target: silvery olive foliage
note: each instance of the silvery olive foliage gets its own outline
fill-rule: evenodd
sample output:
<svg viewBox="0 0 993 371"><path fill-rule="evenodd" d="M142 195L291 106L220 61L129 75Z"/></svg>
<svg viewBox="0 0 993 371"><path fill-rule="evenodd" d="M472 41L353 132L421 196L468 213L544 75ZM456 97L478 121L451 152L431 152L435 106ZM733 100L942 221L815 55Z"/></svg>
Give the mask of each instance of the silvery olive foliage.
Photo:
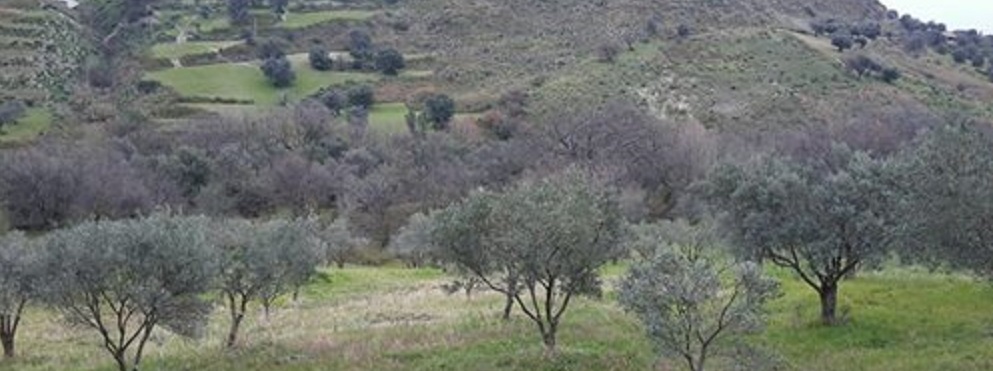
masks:
<svg viewBox="0 0 993 371"><path fill-rule="evenodd" d="M692 258L697 254L712 249L727 249L724 236L718 225L711 220L704 220L692 224L685 219L678 219L671 221L661 221L654 223L644 223L630 226L630 236L626 245L638 258L648 260L655 256L659 250L678 250Z"/></svg>
<svg viewBox="0 0 993 371"><path fill-rule="evenodd" d="M492 289L511 296L523 313L535 323L549 352L555 351L558 326L573 297L579 295L598 295L600 291L599 268L621 254L622 217L612 193L581 171L570 171L538 181L523 182L504 193L477 192L461 203L449 207L436 216L436 225L431 234L442 259L476 276Z"/></svg>
<svg viewBox="0 0 993 371"><path fill-rule="evenodd" d="M106 222L88 222L52 233L45 244L46 261L44 269L46 276L44 299L70 321L99 333L104 347L114 359L121 371L139 368L146 343L155 329L161 327L182 336L197 336L206 322L212 306L206 295L212 287L218 260L206 229L209 219L202 217L184 217L158 214L147 218Z"/></svg>
<svg viewBox="0 0 993 371"><path fill-rule="evenodd" d="M638 227L642 231L630 243L644 246L655 245L653 253L631 268L619 285L618 298L622 306L637 317L644 325L649 337L663 356L681 358L692 371L703 371L708 360L716 357L735 358L734 352L744 346L741 336L759 331L763 328L765 313L763 305L778 294L778 283L763 275L761 267L753 262L736 262L728 258L718 243L706 242L698 237L710 234L711 225L692 226L682 221L664 225L645 225Z"/></svg>
<svg viewBox="0 0 993 371"><path fill-rule="evenodd" d="M434 221L430 214L418 213L411 216L405 226L400 228L396 236L392 239L388 248L393 254L404 261L409 265L413 267L420 267L430 263L437 250L431 238L431 231L434 226Z"/></svg>
<svg viewBox="0 0 993 371"><path fill-rule="evenodd" d="M899 206L901 256L929 264L949 264L957 268L969 269L986 277L993 276L993 223L993 134L965 125L939 128L926 135L918 146L900 155L894 170L904 195Z"/></svg>
<svg viewBox="0 0 993 371"><path fill-rule="evenodd" d="M26 304L37 297L43 281L40 272L41 255L36 242L28 239L21 233L15 232L4 236L0 236L0 342L3 346L4 356L9 358L15 356L15 340Z"/></svg>
<svg viewBox="0 0 993 371"><path fill-rule="evenodd" d="M292 292L307 282L316 272L316 268L321 256L321 242L316 233L315 222L309 219L291 220L276 220L256 222L237 219L216 221L214 228L214 237L221 256L219 271L218 285L231 319L226 345L232 348L236 343L240 327L246 315L250 303L256 302L262 305L267 314L277 298Z"/></svg>
<svg viewBox="0 0 993 371"><path fill-rule="evenodd" d="M354 256L356 250L369 244L368 240L352 233L348 219L344 217L339 217L325 227L319 229L317 233L321 243L322 249L320 260L326 263L333 263L339 268L344 267L345 263Z"/></svg>
<svg viewBox="0 0 993 371"><path fill-rule="evenodd" d="M733 246L742 258L767 261L790 269L819 294L821 303L821 320L826 325L837 325L836 308L838 288L842 280L861 266L875 263L884 257L893 239L893 202L895 198L886 161L872 158L867 153L852 151L842 145L838 145L814 161L800 161L787 157L762 156L745 165L721 165L714 170L702 187L707 199L721 212Z"/></svg>

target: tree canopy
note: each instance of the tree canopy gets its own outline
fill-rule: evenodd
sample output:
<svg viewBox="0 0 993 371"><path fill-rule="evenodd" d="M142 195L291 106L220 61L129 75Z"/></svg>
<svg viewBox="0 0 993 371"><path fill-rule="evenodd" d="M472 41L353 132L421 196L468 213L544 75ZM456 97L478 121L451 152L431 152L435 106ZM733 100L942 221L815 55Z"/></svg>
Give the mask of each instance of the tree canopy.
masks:
<svg viewBox="0 0 993 371"><path fill-rule="evenodd" d="M520 309L536 324L548 351L555 351L558 326L573 297L577 295L600 295L598 268L621 255L622 218L611 192L579 171L571 170L565 173L542 180L523 183L504 193L479 192L472 195L464 202L452 206L438 214L432 236L442 258L477 276L493 289L512 296Z"/></svg>
<svg viewBox="0 0 993 371"><path fill-rule="evenodd" d="M883 256L892 236L890 225L892 196L885 185L885 163L864 153L851 151L845 146L835 145L830 152L805 163L795 159L763 156L746 165L722 165L712 172L704 186L706 196L724 215L723 219L732 236L734 245L742 256L768 261L792 270L820 295L822 323L837 324L836 310L837 292L841 279L864 264L870 264Z"/></svg>
<svg viewBox="0 0 993 371"><path fill-rule="evenodd" d="M100 334L104 346L122 371L137 369L141 362L146 343L155 329L161 326L179 335L196 336L204 325L212 306L205 295L211 289L217 266L217 258L206 229L207 219L202 217L179 217L159 214L148 218L107 222L88 222L53 233L46 243L46 255L59 258L47 259L45 264L46 280L44 299L71 322L91 329Z"/></svg>

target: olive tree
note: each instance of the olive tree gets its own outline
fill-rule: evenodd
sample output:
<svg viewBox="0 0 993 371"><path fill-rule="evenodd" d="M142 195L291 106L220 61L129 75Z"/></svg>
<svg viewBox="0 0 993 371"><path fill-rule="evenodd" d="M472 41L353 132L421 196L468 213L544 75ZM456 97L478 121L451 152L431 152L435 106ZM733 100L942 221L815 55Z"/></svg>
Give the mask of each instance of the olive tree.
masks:
<svg viewBox="0 0 993 371"><path fill-rule="evenodd" d="M416 268L424 265L429 262L436 249L431 239L431 231L434 225L433 219L430 215L422 213L417 213L410 217L406 225L400 228L396 235L390 242L388 250L399 258L405 261L409 265Z"/></svg>
<svg viewBox="0 0 993 371"><path fill-rule="evenodd" d="M398 71L406 67L406 63L403 55L394 48L387 48L377 52L375 58L375 63L376 69L386 75L393 76L397 75Z"/></svg>
<svg viewBox="0 0 993 371"><path fill-rule="evenodd" d="M156 215L149 218L109 222L89 222L53 233L47 240L45 265L46 281L44 299L73 323L90 328L99 333L105 350L110 353L120 370L137 370L142 360L144 349L153 331L160 325L179 335L194 336L205 325L212 306L205 297L211 287L216 269L216 255L205 227L207 218Z"/></svg>
<svg viewBox="0 0 993 371"><path fill-rule="evenodd" d="M367 240L353 234L349 226L347 217L340 217L318 231L318 235L322 246L322 259L325 263L329 263L333 262L338 268L343 268L348 259L352 258L357 249L368 244Z"/></svg>
<svg viewBox="0 0 993 371"><path fill-rule="evenodd" d="M803 162L795 159L763 156L746 165L720 165L709 177L703 187L705 195L725 216L724 221L739 252L746 258L765 260L790 269L820 295L821 319L826 326L836 324L837 293L841 280L862 265L872 263L882 256L891 238L890 214L891 187L886 186L885 163L871 158L865 153L852 151L843 146L835 146L829 153L815 161Z"/></svg>
<svg viewBox="0 0 993 371"><path fill-rule="evenodd" d="M570 170L562 174L537 181L524 182L503 193L476 192L463 202L449 207L438 214L432 238L443 259L476 276L492 289L511 296L521 310L538 328L547 351L555 352L559 323L574 296L581 295L598 295L601 287L597 269L621 254L622 217L611 192L578 171Z"/></svg>
<svg viewBox="0 0 993 371"><path fill-rule="evenodd" d="M402 260L409 266L416 268L437 262L438 250L432 239L431 234L435 225L434 218L437 212L428 214L422 213L416 213L409 218L407 224L399 229L396 235L390 242L389 251ZM443 285L443 289L450 294L460 291L464 292L467 298L471 298L473 291L482 284L481 280L470 272L465 271L458 266L449 264L444 267L447 272L454 275L458 278L447 284ZM502 318L508 320L514 303L512 295L505 295L506 300Z"/></svg>
<svg viewBox="0 0 993 371"><path fill-rule="evenodd" d="M631 242L657 248L652 256L631 268L619 285L619 301L624 308L635 315L644 324L647 333L662 355L682 358L692 371L702 371L710 358L723 352L744 346L741 336L760 331L764 324L764 304L777 295L779 285L773 280L764 276L760 266L751 262L735 262L727 257L707 224L691 226L682 221L662 226L645 226L656 229L656 233L642 233Z"/></svg>
<svg viewBox="0 0 993 371"><path fill-rule="evenodd" d="M9 358L15 356L15 340L23 311L28 302L37 297L42 280L39 271L40 254L32 243L23 234L16 232L0 237L0 292L0 340L2 344L4 356Z"/></svg>
<svg viewBox="0 0 993 371"><path fill-rule="evenodd" d="M309 220L275 220L255 223L243 220L222 221L215 228L215 235L221 258L218 285L230 315L231 321L225 346L232 347L236 344L239 330L251 302L259 302L267 313L277 298L293 291L316 273L319 243Z"/></svg>
<svg viewBox="0 0 993 371"><path fill-rule="evenodd" d="M292 69L292 65L288 59L284 56L282 57L272 58L268 58L264 60L260 68L265 76L274 87L283 88L293 85L296 78L296 74Z"/></svg>
<svg viewBox="0 0 993 371"><path fill-rule="evenodd" d="M432 129L440 131L447 130L450 122L454 116L456 108L454 100L445 94L436 94L426 99L424 103L424 111L423 118L430 124Z"/></svg>
<svg viewBox="0 0 993 371"><path fill-rule="evenodd" d="M900 206L902 255L935 264L946 263L958 268L969 269L985 277L993 276L993 229L990 223L993 219L993 153L989 150L993 144L993 135L968 126L938 128L926 136L916 147L901 154L894 171L904 188Z"/></svg>
<svg viewBox="0 0 993 371"><path fill-rule="evenodd" d="M646 223L630 226L631 237L626 241L625 245L629 251L635 253L638 258L648 260L655 256L659 249L667 248L671 249L680 248L688 254L699 252L703 252L710 248L722 247L725 243L722 232L717 224L709 220L691 224L683 219L673 221L662 221L655 223ZM694 255L688 257L695 259Z"/></svg>

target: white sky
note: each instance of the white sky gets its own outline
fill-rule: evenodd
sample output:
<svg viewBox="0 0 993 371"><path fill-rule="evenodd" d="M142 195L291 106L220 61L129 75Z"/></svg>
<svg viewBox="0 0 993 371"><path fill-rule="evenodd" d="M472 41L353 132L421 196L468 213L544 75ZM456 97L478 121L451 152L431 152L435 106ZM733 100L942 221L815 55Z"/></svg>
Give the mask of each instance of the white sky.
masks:
<svg viewBox="0 0 993 371"><path fill-rule="evenodd" d="M881 0L888 8L897 10L902 14L907 13L926 22L932 20L947 24L950 29L970 29L974 28L986 34L993 34L993 0Z"/></svg>

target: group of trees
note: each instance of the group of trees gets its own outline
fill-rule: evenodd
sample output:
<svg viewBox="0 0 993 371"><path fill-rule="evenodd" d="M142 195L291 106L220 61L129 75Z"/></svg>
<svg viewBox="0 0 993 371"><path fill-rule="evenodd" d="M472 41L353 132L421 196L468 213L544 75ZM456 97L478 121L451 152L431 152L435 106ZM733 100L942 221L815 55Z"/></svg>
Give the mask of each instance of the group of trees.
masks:
<svg viewBox="0 0 993 371"><path fill-rule="evenodd" d="M375 44L369 32L363 29L354 29L348 32L348 50L352 59L351 64L352 69L361 70L373 70L382 72L383 74L392 76L397 75L400 70L406 67L406 62L404 56L394 48L386 47L381 47Z"/></svg>
<svg viewBox="0 0 993 371"><path fill-rule="evenodd" d="M990 278L986 249L993 237L984 223L993 217L991 186L993 182L993 134L979 126L961 125L937 128L891 152L865 152L838 142L800 152L777 151L717 166L693 187L705 211L687 219L630 226L625 222L616 190L596 174L574 169L536 181L526 181L501 192L476 191L462 201L429 213L413 215L390 248L416 265L435 262L502 294L535 323L547 348L554 351L559 322L574 295L597 295L596 269L612 259L633 257L636 262L619 287L619 303L643 322L649 335L663 353L683 358L691 369L700 370L718 348L750 348L746 335L762 329L765 303L777 296L777 283L762 274L762 262L787 268L819 295L822 324L832 326L843 323L837 305L840 285L859 270L871 269L884 259L898 255L904 261L961 267Z"/></svg>
<svg viewBox="0 0 993 371"><path fill-rule="evenodd" d="M378 71L389 76L396 76L400 70L406 68L406 61L402 53L394 48L377 46L368 31L356 28L349 31L347 49L349 53L350 61L343 56L336 61L332 58L330 53L324 46L316 45L309 51L309 60L312 68L321 71L328 71L336 68L340 70Z"/></svg>
<svg viewBox="0 0 993 371"><path fill-rule="evenodd" d="M296 75L292 68L292 64L288 59L280 42L275 39L268 39L258 44L258 53L262 63L260 68L269 81L277 88L283 88L291 86L296 79Z"/></svg>
<svg viewBox="0 0 993 371"><path fill-rule="evenodd" d="M905 14L899 18L891 17L897 21L904 47L908 52L919 53L929 48L941 54L950 55L955 62L961 64L967 63L993 78L993 68L982 69L990 65L988 61L993 60L993 36L983 35L975 29L950 31L945 24L932 21L924 22L908 14Z"/></svg>
<svg viewBox="0 0 993 371"><path fill-rule="evenodd" d="M882 35L882 26L877 22L868 20L863 22L850 24L834 19L829 19L825 20L815 20L811 22L810 26L816 36L826 35L831 38L832 45L836 47L840 53L852 47L857 44L864 48L870 41L875 40Z"/></svg>
<svg viewBox="0 0 993 371"><path fill-rule="evenodd" d="M876 76L881 80L887 83L893 83L899 79L902 75L900 71L894 67L888 67L884 66L870 57L865 55L860 54L855 56L844 59L845 68L857 74L860 79L866 76Z"/></svg>
<svg viewBox="0 0 993 371"><path fill-rule="evenodd" d="M313 219L250 221L235 219L212 220L201 216L179 216L159 213L148 217L116 221L88 222L58 230L41 238L29 239L18 233L0 237L0 261L5 265L0 274L0 335L6 356L13 357L15 350L14 340L25 307L31 302L45 305L63 315L68 322L90 329L100 336L101 344L122 371L138 369L151 334L160 328L181 336L194 337L201 335L216 300L229 311L231 320L226 346L235 346L240 326L251 302L259 303L268 313L277 298L292 292L307 282L316 271L317 265L333 252L354 243L348 231L323 232L319 222Z"/></svg>

